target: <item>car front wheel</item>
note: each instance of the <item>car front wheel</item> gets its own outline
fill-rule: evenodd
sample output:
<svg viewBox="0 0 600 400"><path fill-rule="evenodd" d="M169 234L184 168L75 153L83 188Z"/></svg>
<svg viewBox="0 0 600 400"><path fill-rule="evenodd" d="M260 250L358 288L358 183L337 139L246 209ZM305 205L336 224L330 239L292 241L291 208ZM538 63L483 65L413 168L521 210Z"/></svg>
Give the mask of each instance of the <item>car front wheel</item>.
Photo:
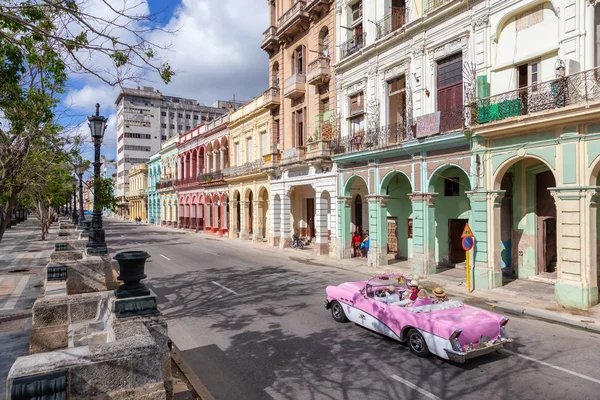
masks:
<svg viewBox="0 0 600 400"><path fill-rule="evenodd" d="M348 320L343 309L343 306L337 301L332 301L331 306L331 310L332 316L335 321L340 323L348 321Z"/></svg>
<svg viewBox="0 0 600 400"><path fill-rule="evenodd" d="M410 351L414 354L420 357L426 357L430 355L430 352L428 348L425 340L419 331L415 330L416 329L411 329L408 333L407 339L407 343Z"/></svg>

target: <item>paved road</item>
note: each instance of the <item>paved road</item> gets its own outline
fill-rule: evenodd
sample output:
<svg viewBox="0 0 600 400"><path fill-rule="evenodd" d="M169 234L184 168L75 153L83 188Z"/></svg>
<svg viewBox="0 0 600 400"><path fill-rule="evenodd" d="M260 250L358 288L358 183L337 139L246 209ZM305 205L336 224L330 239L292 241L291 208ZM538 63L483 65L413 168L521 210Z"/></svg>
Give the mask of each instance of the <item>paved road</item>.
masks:
<svg viewBox="0 0 600 400"><path fill-rule="evenodd" d="M160 307L169 322L170 335L185 359L216 399L438 399L600 399L600 337L595 334L537 321L512 317L508 330L515 342L511 352L495 353L462 365L452 364L437 358L417 359L403 345L354 325L336 323L322 305L325 285L367 277L368 271L362 268L348 268L307 260L309 252L296 250L281 250L163 228L142 226L107 220L107 240L114 251L140 249L147 251L152 255L147 264L148 283L158 295Z"/></svg>

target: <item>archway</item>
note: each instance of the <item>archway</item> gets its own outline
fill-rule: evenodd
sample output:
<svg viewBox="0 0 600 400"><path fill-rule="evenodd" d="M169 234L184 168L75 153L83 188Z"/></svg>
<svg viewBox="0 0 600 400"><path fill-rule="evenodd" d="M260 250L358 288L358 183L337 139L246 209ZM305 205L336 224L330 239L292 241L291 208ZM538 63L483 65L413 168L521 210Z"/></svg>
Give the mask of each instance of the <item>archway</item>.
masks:
<svg viewBox="0 0 600 400"><path fill-rule="evenodd" d="M494 178L494 189L500 191L502 198L498 205L498 210L493 214L494 236L494 245L500 248L500 267L504 277L523 278L540 274L551 279L557 279L557 212L555 202L548 188L556 187L556 179L550 167L539 159L530 157L509 161L498 170Z"/></svg>
<svg viewBox="0 0 600 400"><path fill-rule="evenodd" d="M246 217L245 232L249 235L253 235L253 219L254 213L253 204L254 198L252 190L248 189L246 193L246 197L245 199L247 210L245 217Z"/></svg>
<svg viewBox="0 0 600 400"><path fill-rule="evenodd" d="M406 260L412 258L413 226L413 215L412 202L408 195L412 192L411 182L408 177L403 173L398 171L393 171L384 177L381 189L381 193L388 196L386 223L386 228L382 230L382 244L387 243L387 250L388 258L399 260Z"/></svg>
<svg viewBox="0 0 600 400"><path fill-rule="evenodd" d="M259 231L260 239L264 240L267 238L269 210L269 198L268 191L262 186L259 190L259 205L258 203L259 211Z"/></svg>
<svg viewBox="0 0 600 400"><path fill-rule="evenodd" d="M429 182L429 191L437 194L434 211L434 226L427 227L428 233L433 239L435 253L433 258L438 265L447 266L454 266L465 262L466 254L462 246L462 233L469 219L471 211L470 201L466 193L471 190L470 180L466 172L460 167L453 165L446 165L432 172Z"/></svg>
<svg viewBox="0 0 600 400"><path fill-rule="evenodd" d="M338 255L341 258L349 258L353 256L351 239L354 232L361 232L368 230L368 220L369 222L368 206L366 198L369 193L366 181L361 177L356 175L349 178L344 187L344 202L340 203L340 207L339 214L340 222L338 226L338 236L340 252Z"/></svg>

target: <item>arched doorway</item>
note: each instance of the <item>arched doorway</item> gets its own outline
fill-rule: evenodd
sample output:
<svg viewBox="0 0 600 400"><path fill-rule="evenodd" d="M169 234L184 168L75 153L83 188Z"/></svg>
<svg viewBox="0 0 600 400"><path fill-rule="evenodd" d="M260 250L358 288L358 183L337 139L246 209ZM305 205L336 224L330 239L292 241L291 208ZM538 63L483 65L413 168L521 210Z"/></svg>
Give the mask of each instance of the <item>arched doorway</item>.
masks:
<svg viewBox="0 0 600 400"><path fill-rule="evenodd" d="M497 171L494 181L494 189L499 191L503 197L494 216L493 224L497 227L497 236L493 239L500 250L500 266L504 277L523 278L539 275L556 280L557 272L557 209L549 188L556 187L556 179L548 165L535 158L527 157L506 164Z"/></svg>
<svg viewBox="0 0 600 400"><path fill-rule="evenodd" d="M365 179L359 175L354 175L347 180L344 189L344 200L340 205L339 213L338 236L339 250L338 257L343 258L350 258L354 254L351 241L353 233L357 231L367 232L368 228L369 218L368 207L366 199L369 192Z"/></svg>
<svg viewBox="0 0 600 400"><path fill-rule="evenodd" d="M433 234L434 258L438 265L447 266L453 266L464 263L467 255L462 247L462 233L470 217L471 208L469 199L466 193L472 188L467 174L462 168L452 165L446 165L432 172L429 182L429 191L437 194L434 211L434 226L429 226L430 234Z"/></svg>
<svg viewBox="0 0 600 400"><path fill-rule="evenodd" d="M399 260L406 260L412 258L413 224L413 213L412 202L409 195L412 191L411 183L408 176L401 172L395 171L390 173L383 179L381 193L388 196L386 223L386 228L382 230L382 243L387 243L387 250L388 258Z"/></svg>

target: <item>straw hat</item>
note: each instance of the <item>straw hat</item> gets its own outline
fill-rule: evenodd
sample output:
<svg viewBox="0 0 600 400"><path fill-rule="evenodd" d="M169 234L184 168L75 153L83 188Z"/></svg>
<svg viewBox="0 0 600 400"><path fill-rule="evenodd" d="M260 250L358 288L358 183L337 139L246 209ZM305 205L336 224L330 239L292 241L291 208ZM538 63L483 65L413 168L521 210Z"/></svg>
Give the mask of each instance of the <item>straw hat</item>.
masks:
<svg viewBox="0 0 600 400"><path fill-rule="evenodd" d="M418 281L413 279L413 281L412 279L408 285L410 287L417 287L419 286Z"/></svg>
<svg viewBox="0 0 600 400"><path fill-rule="evenodd" d="M440 287L436 287L436 288L432 290L432 293L437 297L445 297L446 295L445 291Z"/></svg>

